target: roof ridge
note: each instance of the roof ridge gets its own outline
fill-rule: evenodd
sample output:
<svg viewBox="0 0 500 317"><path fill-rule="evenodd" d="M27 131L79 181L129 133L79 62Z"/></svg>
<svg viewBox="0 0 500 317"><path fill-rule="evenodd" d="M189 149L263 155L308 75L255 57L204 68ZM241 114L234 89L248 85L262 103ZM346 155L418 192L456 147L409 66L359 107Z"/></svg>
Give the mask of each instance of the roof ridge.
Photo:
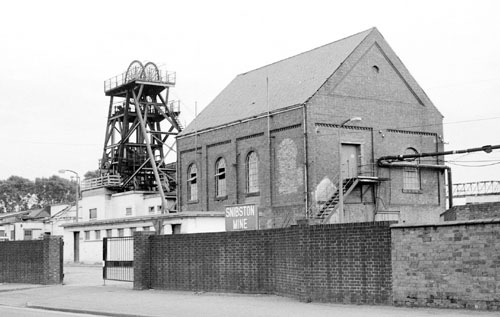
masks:
<svg viewBox="0 0 500 317"><path fill-rule="evenodd" d="M244 72L237 75L235 76L237 77L265 68L282 62L296 57L301 55L306 54L319 49L333 44L359 35L366 32L368 36L371 31L376 30L376 27L372 27L370 28L365 30L345 37L329 43L321 45L312 49L290 56L263 66Z"/></svg>

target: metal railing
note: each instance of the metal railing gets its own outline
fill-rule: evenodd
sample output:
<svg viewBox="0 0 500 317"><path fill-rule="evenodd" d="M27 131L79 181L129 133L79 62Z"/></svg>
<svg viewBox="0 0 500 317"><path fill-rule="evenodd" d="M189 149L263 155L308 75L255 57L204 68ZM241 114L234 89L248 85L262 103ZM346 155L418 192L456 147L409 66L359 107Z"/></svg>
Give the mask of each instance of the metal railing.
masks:
<svg viewBox="0 0 500 317"><path fill-rule="evenodd" d="M452 194L454 198L463 197L473 196L492 195L496 195L500 194L500 181L480 181L476 182L461 183L453 184ZM448 187L446 187L446 195L449 196Z"/></svg>
<svg viewBox="0 0 500 317"><path fill-rule="evenodd" d="M120 175L104 175L97 178L87 179L82 181L80 187L82 191L96 188L107 187L119 187L121 184L121 179Z"/></svg>
<svg viewBox="0 0 500 317"><path fill-rule="evenodd" d="M130 237L107 237L103 239L103 260L104 264L103 271L103 279L106 280L128 281L133 282L134 272L133 273L134 250L134 238L129 236Z"/></svg>
<svg viewBox="0 0 500 317"><path fill-rule="evenodd" d="M176 72L168 71L164 69L158 69L158 78L146 78L146 76L142 76L137 78L127 77L127 72L124 72L109 79L104 82L104 91L107 92L113 89L126 84L133 81L140 80L138 81L157 83L165 84L170 85L175 85L176 79Z"/></svg>

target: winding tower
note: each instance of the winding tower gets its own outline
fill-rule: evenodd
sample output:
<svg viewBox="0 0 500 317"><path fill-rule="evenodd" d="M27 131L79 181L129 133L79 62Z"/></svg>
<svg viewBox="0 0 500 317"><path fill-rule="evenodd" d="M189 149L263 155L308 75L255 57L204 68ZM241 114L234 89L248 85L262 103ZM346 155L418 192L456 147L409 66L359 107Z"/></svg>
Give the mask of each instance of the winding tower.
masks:
<svg viewBox="0 0 500 317"><path fill-rule="evenodd" d="M178 117L180 113L178 101L169 101L169 89L175 85L176 73L158 68L153 62L142 63L135 59L125 72L104 82L105 95L110 97L107 124L102 157L100 164L101 177L109 176L116 182L108 182L108 186L114 184L115 189L124 191L129 190L158 191L162 199L164 213L166 210L165 193L175 191L175 164L167 164L165 160L175 146L175 137L182 129Z"/></svg>

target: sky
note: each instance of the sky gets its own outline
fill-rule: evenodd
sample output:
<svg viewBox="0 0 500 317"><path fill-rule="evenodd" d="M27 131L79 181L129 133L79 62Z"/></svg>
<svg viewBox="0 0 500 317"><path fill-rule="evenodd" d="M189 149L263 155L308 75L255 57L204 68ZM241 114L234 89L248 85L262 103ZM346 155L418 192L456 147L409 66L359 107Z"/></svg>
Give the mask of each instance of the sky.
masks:
<svg viewBox="0 0 500 317"><path fill-rule="evenodd" d="M18 0L5 3L0 12L0 140L0 181L14 175L30 179L58 175L59 169L71 169L81 174L96 169L103 149L109 99L104 94L103 81L123 72L133 60L151 61L177 73L177 84L170 92L170 99L181 100L181 122L187 125L195 116L195 103L198 113L238 74L254 69L374 27L378 29L444 117L445 150L458 150L500 143L500 18L500 1L477 0L473 1L355 1L216 1L127 1L28 1ZM500 180L500 149L489 153L446 156L447 164L452 167L454 183L493 180Z"/></svg>

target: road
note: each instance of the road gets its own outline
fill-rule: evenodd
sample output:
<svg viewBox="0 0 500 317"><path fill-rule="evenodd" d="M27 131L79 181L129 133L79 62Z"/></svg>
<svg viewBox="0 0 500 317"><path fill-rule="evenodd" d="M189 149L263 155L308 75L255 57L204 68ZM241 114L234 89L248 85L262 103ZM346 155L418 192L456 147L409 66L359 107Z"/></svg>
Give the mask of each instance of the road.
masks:
<svg viewBox="0 0 500 317"><path fill-rule="evenodd" d="M0 316L19 317L50 317L73 316L79 316L84 317L82 316L88 317L89 315L78 314L74 313L70 313L54 311L43 310L35 309L20 307L14 307L0 306ZM97 315L92 315L95 316Z"/></svg>

